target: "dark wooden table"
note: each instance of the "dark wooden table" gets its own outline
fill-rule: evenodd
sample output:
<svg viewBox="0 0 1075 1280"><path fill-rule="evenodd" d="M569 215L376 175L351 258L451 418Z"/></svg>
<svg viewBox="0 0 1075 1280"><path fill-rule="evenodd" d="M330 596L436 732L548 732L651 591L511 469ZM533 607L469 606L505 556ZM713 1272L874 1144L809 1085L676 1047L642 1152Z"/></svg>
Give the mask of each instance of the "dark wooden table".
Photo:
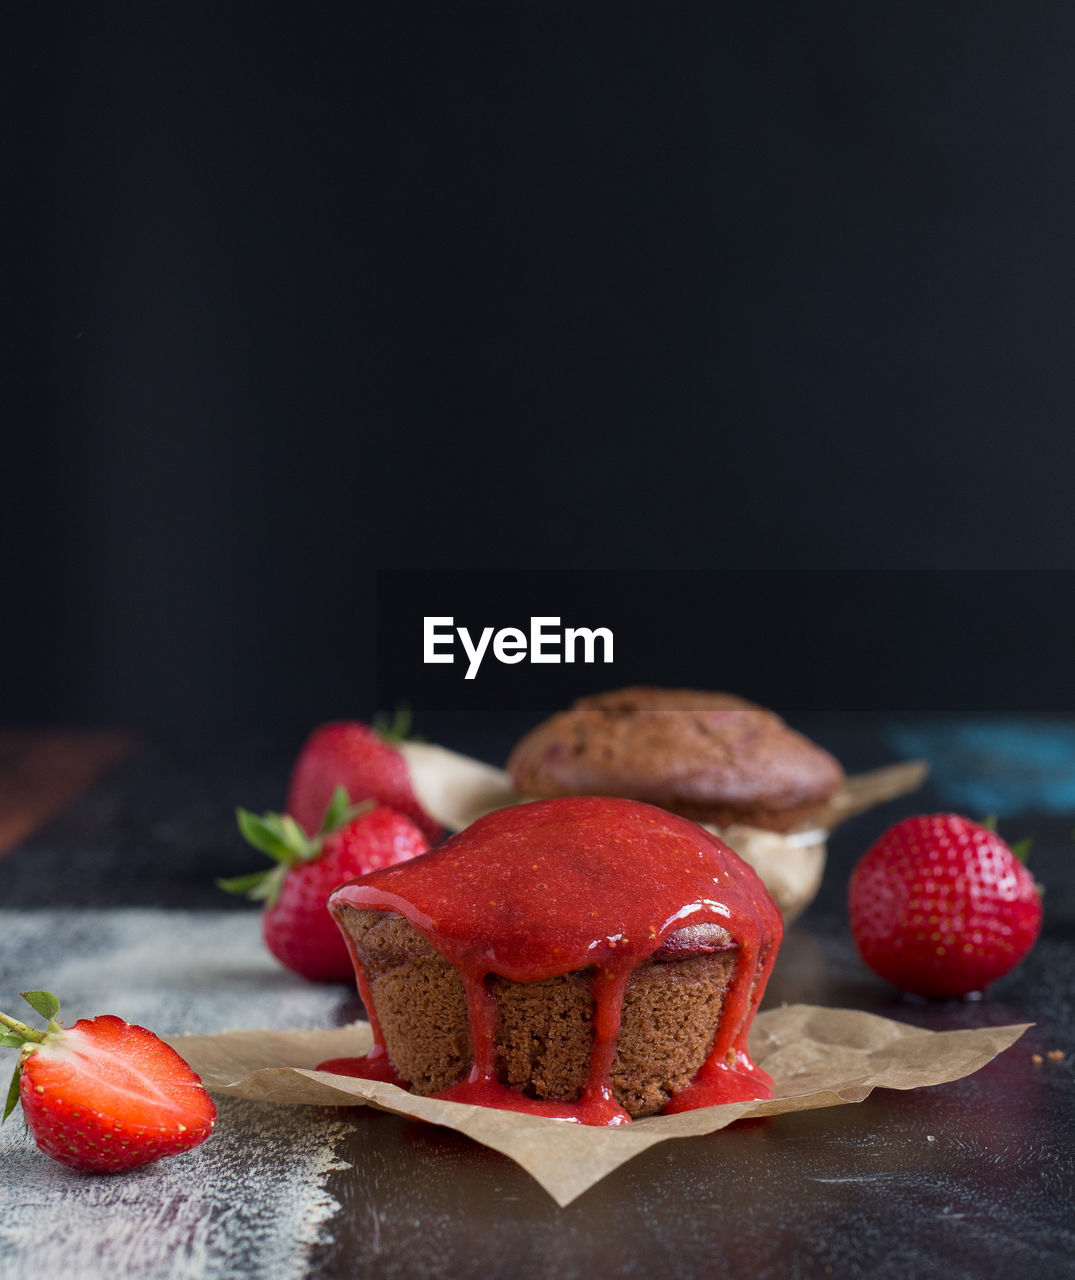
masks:
<svg viewBox="0 0 1075 1280"><path fill-rule="evenodd" d="M1030 1021L1037 1024L1016 1046L966 1081L907 1094L878 1091L862 1104L742 1124L707 1138L665 1143L632 1161L563 1210L510 1161L451 1132L366 1109L287 1109L226 1100L215 1138L193 1153L116 1179L80 1177L50 1163L24 1140L16 1116L0 1132L0 1274L184 1277L458 1277L709 1276L976 1277L1032 1273L1036 1279L1075 1275L1075 844L1075 724L824 724L804 725L856 771L918 753L934 760L935 777L923 795L858 818L835 834L822 894L787 937L767 1000L855 1007L937 1030ZM0 1008L14 1009L25 986L59 987L68 1018L112 1010L168 1033L236 1027L342 1025L360 1012L354 993L343 987L313 987L278 969L260 948L257 915L215 891L212 877L250 869L251 859L232 830L232 807L279 805L293 740L139 740L113 735L29 740L10 733L0 738L0 911ZM943 809L1000 813L1005 834L1034 836L1031 865L1046 891L1045 933L1028 961L980 1002L923 1003L900 998L860 966L847 933L844 897L850 867L880 830L905 813ZM518 725L442 725L428 736L487 759L502 760ZM17 781L22 745L37 753Z"/></svg>

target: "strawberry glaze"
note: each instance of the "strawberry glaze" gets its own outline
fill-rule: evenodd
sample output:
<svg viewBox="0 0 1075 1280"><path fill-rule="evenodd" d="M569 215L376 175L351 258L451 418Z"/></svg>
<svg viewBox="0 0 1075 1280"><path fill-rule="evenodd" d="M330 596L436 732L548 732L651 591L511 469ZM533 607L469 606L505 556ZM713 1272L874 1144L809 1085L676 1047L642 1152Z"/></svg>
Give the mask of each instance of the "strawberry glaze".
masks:
<svg viewBox="0 0 1075 1280"><path fill-rule="evenodd" d="M610 1081L626 984L635 968L684 925L711 922L725 928L740 951L735 972L725 996L719 1030L710 1055L692 1083L664 1108L666 1112L771 1096L772 1082L747 1056L747 1034L774 963L782 932L781 915L755 872L719 840L691 822L651 806L627 800L579 797L529 803L491 813L429 853L348 882L333 893L329 906L394 911L405 917L459 972L465 991L474 1060L469 1076L436 1097L595 1124L620 1124L630 1119L614 1100ZM496 1002L484 981L492 973L517 982L535 981L592 967L594 998L594 1040L588 1082L578 1103L539 1101L498 1083L495 1052ZM322 1067L340 1073L401 1083L392 1070L366 977L352 949L359 991L370 1017L375 1044L367 1058L333 1060Z"/></svg>

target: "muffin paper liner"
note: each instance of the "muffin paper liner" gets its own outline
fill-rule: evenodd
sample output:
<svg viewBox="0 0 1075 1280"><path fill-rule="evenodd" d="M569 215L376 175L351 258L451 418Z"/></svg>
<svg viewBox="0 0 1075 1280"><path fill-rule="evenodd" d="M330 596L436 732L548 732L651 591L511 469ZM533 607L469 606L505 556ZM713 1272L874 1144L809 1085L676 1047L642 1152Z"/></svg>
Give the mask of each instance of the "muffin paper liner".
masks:
<svg viewBox="0 0 1075 1280"><path fill-rule="evenodd" d="M448 1127L506 1155L522 1167L563 1207L624 1163L659 1142L711 1133L739 1120L860 1102L876 1087L904 1090L950 1082L972 1074L1014 1043L1031 1024L934 1033L864 1012L793 1004L765 1011L757 1016L750 1037L751 1056L775 1081L774 1099L714 1106L671 1116L652 1116L618 1127L595 1127L412 1095L396 1086L318 1071L317 1064L328 1059L365 1054L372 1042L369 1024L362 1022L340 1029L320 1031L243 1031L174 1037L168 1041L191 1064L211 1093L279 1104L344 1106L367 1105Z"/></svg>

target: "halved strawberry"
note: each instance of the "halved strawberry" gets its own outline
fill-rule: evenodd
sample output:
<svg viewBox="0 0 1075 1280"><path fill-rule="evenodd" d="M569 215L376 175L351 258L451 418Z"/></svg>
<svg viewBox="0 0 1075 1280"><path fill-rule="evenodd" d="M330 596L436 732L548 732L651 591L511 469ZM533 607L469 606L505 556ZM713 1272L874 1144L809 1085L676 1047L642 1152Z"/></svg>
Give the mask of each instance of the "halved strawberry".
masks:
<svg viewBox="0 0 1075 1280"><path fill-rule="evenodd" d="M49 1022L44 1032L0 1013L0 1044L21 1049L3 1116L4 1120L20 1099L25 1119L39 1149L64 1165L87 1172L118 1173L192 1148L208 1138L216 1119L216 1108L198 1077L178 1053L147 1029L107 1014L64 1028L57 1020L59 999L45 991L22 992L26 1003Z"/></svg>

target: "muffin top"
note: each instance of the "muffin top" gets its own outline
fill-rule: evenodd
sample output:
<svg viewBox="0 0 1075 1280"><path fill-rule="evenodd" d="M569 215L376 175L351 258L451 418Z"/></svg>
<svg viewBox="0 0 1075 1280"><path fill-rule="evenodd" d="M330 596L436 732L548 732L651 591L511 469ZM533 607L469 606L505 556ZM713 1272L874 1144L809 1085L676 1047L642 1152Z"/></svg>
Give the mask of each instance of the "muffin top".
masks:
<svg viewBox="0 0 1075 1280"><path fill-rule="evenodd" d="M622 798L574 796L517 805L491 812L425 855L370 872L337 888L328 901L333 913L345 906L397 911L459 969L496 973L518 982L538 981L589 966L625 973L650 956L685 925L713 924L721 930L720 944L744 947L754 958L781 937L780 914L757 874L718 838L666 810ZM685 949L700 950L703 937L682 939Z"/></svg>
<svg viewBox="0 0 1075 1280"><path fill-rule="evenodd" d="M843 769L829 753L787 726L777 714L732 694L693 690L635 687L585 697L531 730L513 749L507 768L521 794L541 799L569 795L601 795L623 797L652 803L698 821L727 826L737 823L779 831L788 830L830 799L844 783Z"/></svg>

